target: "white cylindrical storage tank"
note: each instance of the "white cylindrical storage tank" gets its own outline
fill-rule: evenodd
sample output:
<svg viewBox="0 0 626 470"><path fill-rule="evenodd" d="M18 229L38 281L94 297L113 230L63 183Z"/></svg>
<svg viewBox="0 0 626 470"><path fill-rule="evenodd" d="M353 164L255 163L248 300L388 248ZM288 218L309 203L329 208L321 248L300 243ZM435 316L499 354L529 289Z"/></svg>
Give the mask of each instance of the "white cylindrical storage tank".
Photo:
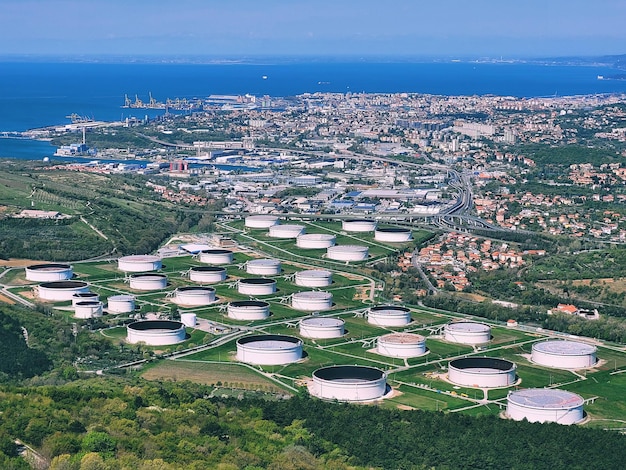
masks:
<svg viewBox="0 0 626 470"><path fill-rule="evenodd" d="M107 299L107 311L110 313L132 313L135 309L135 296L130 295L121 294L123 295L116 295L112 296Z"/></svg>
<svg viewBox="0 0 626 470"><path fill-rule="evenodd" d="M279 224L279 218L275 216L267 215L253 215L245 217L244 223L246 228L257 229L266 229L272 226Z"/></svg>
<svg viewBox="0 0 626 470"><path fill-rule="evenodd" d="M378 227L375 231L375 240L381 242L400 243L407 242L412 240L412 233L411 229L407 228L395 227Z"/></svg>
<svg viewBox="0 0 626 470"><path fill-rule="evenodd" d="M422 335L410 333L391 333L378 338L376 352L381 355L389 357L410 358L422 356L426 353L425 339Z"/></svg>
<svg viewBox="0 0 626 470"><path fill-rule="evenodd" d="M51 263L47 263L43 264L36 264L25 268L25 278L30 281L43 282L62 281L72 279L73 275L72 266L67 264Z"/></svg>
<svg viewBox="0 0 626 470"><path fill-rule="evenodd" d="M566 369L580 369L594 366L597 361L596 355L597 347L586 343L564 340L549 340L541 342L534 343L532 347L531 361L539 365L555 368Z"/></svg>
<svg viewBox="0 0 626 470"><path fill-rule="evenodd" d="M327 248L327 258L339 261L362 261L367 260L369 255L367 246L355 245L336 245L331 247Z"/></svg>
<svg viewBox="0 0 626 470"><path fill-rule="evenodd" d="M188 286L186 287L180 287L175 290L175 294L173 300L176 304L191 306L201 306L208 305L216 301L215 293L215 289L210 287Z"/></svg>
<svg viewBox="0 0 626 470"><path fill-rule="evenodd" d="M99 296L97 293L91 292L79 292L81 293L76 293L72 295L72 306L75 307L78 302L90 301L94 301L95 302L99 301Z"/></svg>
<svg viewBox="0 0 626 470"><path fill-rule="evenodd" d="M195 313L181 313L180 316L181 323L186 327L193 328L195 328L197 321L197 317Z"/></svg>
<svg viewBox="0 0 626 470"><path fill-rule="evenodd" d="M292 294L291 305L293 309L304 311L319 311L331 309L333 297L331 293L322 291L306 291Z"/></svg>
<svg viewBox="0 0 626 470"><path fill-rule="evenodd" d="M304 249L325 249L335 245L336 241L336 236L331 234L303 234L298 236L296 240L296 247Z"/></svg>
<svg viewBox="0 0 626 470"><path fill-rule="evenodd" d="M125 256L118 259L118 270L125 272L148 272L158 270L162 268L162 262L160 257L152 255L132 255L130 256Z"/></svg>
<svg viewBox="0 0 626 470"><path fill-rule="evenodd" d="M326 287L332 285L332 274L330 271L322 270L303 270L305 271L300 271L295 274L295 284L298 286L314 288L321 287Z"/></svg>
<svg viewBox="0 0 626 470"><path fill-rule="evenodd" d="M353 365L341 365L339 366L331 366L318 369L313 373L312 382L309 386L309 391L312 395L322 399L346 401L365 401L378 399L384 396L387 388L386 379L386 375L382 370L371 367Z"/></svg>
<svg viewBox="0 0 626 470"><path fill-rule="evenodd" d="M272 279L262 278L249 278L247 279L242 279L238 281L238 292L242 294L253 296L258 295L267 295L272 294L276 292L276 281Z"/></svg>
<svg viewBox="0 0 626 470"><path fill-rule="evenodd" d="M584 417L583 408L584 401L582 397L572 392L556 389L524 389L509 392L507 399L507 406L506 415L511 419L518 421L526 419L530 422L552 422L565 425L574 424L582 421Z"/></svg>
<svg viewBox="0 0 626 470"><path fill-rule="evenodd" d="M246 273L251 274L265 276L272 276L279 275L281 271L281 263L279 260L271 259L255 259L247 261L246 266Z"/></svg>
<svg viewBox="0 0 626 470"><path fill-rule="evenodd" d="M179 343L186 339L186 329L182 322L167 320L143 320L127 324L127 342L133 344L142 342L150 346L156 346L171 345Z"/></svg>
<svg viewBox="0 0 626 470"><path fill-rule="evenodd" d="M286 224L284 225L274 225L269 228L268 235L273 238L290 239L294 239L305 232L306 227L304 225L290 224Z"/></svg>
<svg viewBox="0 0 626 470"><path fill-rule="evenodd" d="M342 221L342 230L349 232L371 232L375 230L377 225L377 221L370 219L362 219L354 218L352 219L346 219Z"/></svg>
<svg viewBox="0 0 626 470"><path fill-rule="evenodd" d="M299 361L302 357L302 341L294 337L282 335L256 335L237 339L237 360L250 364L261 365L280 365L287 364Z"/></svg>
<svg viewBox="0 0 626 470"><path fill-rule="evenodd" d="M103 315L103 306L102 302L98 301L82 301L76 303L74 307L74 318L86 319L100 317Z"/></svg>
<svg viewBox="0 0 626 470"><path fill-rule="evenodd" d="M129 284L131 289L139 290L144 291L148 291L164 289L167 285L167 276L163 274L153 274L143 273L141 274L134 274L130 276Z"/></svg>
<svg viewBox="0 0 626 470"><path fill-rule="evenodd" d="M269 303L262 301L245 300L243 301L234 301L229 303L227 309L228 317L232 319L244 321L249 321L262 320L268 318L270 314L270 307Z"/></svg>
<svg viewBox="0 0 626 470"><path fill-rule="evenodd" d="M335 338L339 338L343 336L345 332L345 323L343 319L324 317L315 316L311 317L305 318L299 322L299 327L300 335L304 337L316 339Z"/></svg>
<svg viewBox="0 0 626 470"><path fill-rule="evenodd" d="M217 265L232 264L234 255L232 251L227 249L208 249L200 252L199 257L199 262L210 264Z"/></svg>
<svg viewBox="0 0 626 470"><path fill-rule="evenodd" d="M210 284L214 283L218 283L224 281L227 277L227 273L226 269L222 267L212 266L195 266L190 269L189 274L189 279L194 282Z"/></svg>
<svg viewBox="0 0 626 470"><path fill-rule="evenodd" d="M484 388L494 388L507 387L513 385L516 381L516 366L513 362L503 359L487 357L468 357L453 360L449 362L448 375L449 381L455 384L469 387Z"/></svg>
<svg viewBox="0 0 626 470"><path fill-rule="evenodd" d="M41 300L58 301L67 301L72 300L74 294L88 292L89 288L87 282L66 280L64 281L55 281L42 283L37 288L38 295Z"/></svg>
<svg viewBox="0 0 626 470"><path fill-rule="evenodd" d="M444 339L451 342L463 344L472 345L488 343L491 339L490 326L482 323L465 321L447 323L444 328Z"/></svg>
<svg viewBox="0 0 626 470"><path fill-rule="evenodd" d="M390 305L382 305L369 308L368 310L367 317L368 323L375 325L387 327L398 327L408 325L411 321L411 313L410 309L402 306Z"/></svg>

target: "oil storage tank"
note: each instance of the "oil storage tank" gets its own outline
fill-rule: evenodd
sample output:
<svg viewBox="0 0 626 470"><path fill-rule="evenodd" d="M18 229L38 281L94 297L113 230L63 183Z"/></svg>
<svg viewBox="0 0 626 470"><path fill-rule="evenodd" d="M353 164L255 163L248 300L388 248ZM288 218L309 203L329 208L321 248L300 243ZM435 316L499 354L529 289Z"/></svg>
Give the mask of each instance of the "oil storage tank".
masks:
<svg viewBox="0 0 626 470"><path fill-rule="evenodd" d="M295 284L298 286L314 288L325 287L332 285L332 272L325 270L303 270L305 271L300 271L295 274Z"/></svg>
<svg viewBox="0 0 626 470"><path fill-rule="evenodd" d="M332 308L333 295L331 293L322 291L305 291L303 292L294 293L291 298L291 305L293 309L304 311L322 311Z"/></svg>
<svg viewBox="0 0 626 470"><path fill-rule="evenodd" d="M303 349L303 345L301 340L295 337L283 335L255 335L241 338L237 340L237 360L250 364L261 365L283 365L299 361L302 357Z"/></svg>
<svg viewBox="0 0 626 470"><path fill-rule="evenodd" d="M130 275L129 284L131 289L143 291L147 291L160 290L166 288L167 284L167 276L163 274L149 273L138 273Z"/></svg>
<svg viewBox="0 0 626 470"><path fill-rule="evenodd" d="M66 281L54 281L41 283L37 287L37 291L38 295L41 300L56 301L69 301L73 299L74 294L89 292L89 286L86 282L80 281L64 280Z"/></svg>
<svg viewBox="0 0 626 470"><path fill-rule="evenodd" d="M350 219L346 219L342 221L342 230L349 232L371 232L376 229L377 223L375 220L363 218L364 219L355 218Z"/></svg>
<svg viewBox="0 0 626 470"><path fill-rule="evenodd" d="M274 225L270 227L268 233L269 237L275 238L286 239L295 239L300 235L305 233L306 228L304 225L294 224L286 224L284 225Z"/></svg>
<svg viewBox="0 0 626 470"><path fill-rule="evenodd" d="M238 292L242 294L253 296L260 295L268 295L276 292L277 284L275 280L266 278L250 278L246 279L242 279L238 281Z"/></svg>
<svg viewBox="0 0 626 470"><path fill-rule="evenodd" d="M142 342L150 346L159 346L176 344L186 340L186 329L182 322L169 320L143 320L127 324L127 342L133 344Z"/></svg>
<svg viewBox="0 0 626 470"><path fill-rule="evenodd" d="M299 322L299 327L300 335L307 338L318 339L339 338L343 336L345 332L344 327L345 323L344 320L336 318L315 316L311 317L305 318Z"/></svg>
<svg viewBox="0 0 626 470"><path fill-rule="evenodd" d="M350 262L351 261L355 262L367 260L369 255L369 251L367 246L355 245L334 245L334 246L327 248L327 258L333 260Z"/></svg>
<svg viewBox="0 0 626 470"><path fill-rule="evenodd" d="M199 261L203 263L217 265L232 264L234 257L233 251L226 249L208 249L200 252L199 257Z"/></svg>
<svg viewBox="0 0 626 470"><path fill-rule="evenodd" d="M340 365L321 368L313 372L312 381L309 387L310 394L322 399L346 401L366 401L379 399L385 395L387 386L386 381L386 374L380 369L364 366Z"/></svg>
<svg viewBox="0 0 626 470"><path fill-rule="evenodd" d="M281 261L274 259L255 259L247 261L246 266L246 273L251 274L265 276L275 276L281 274Z"/></svg>
<svg viewBox="0 0 626 470"><path fill-rule="evenodd" d="M409 228L395 227L377 227L375 231L375 235L374 237L376 241L394 243L403 243L412 240L412 232Z"/></svg>
<svg viewBox="0 0 626 470"><path fill-rule="evenodd" d="M369 324L387 327L398 327L408 325L411 321L411 310L405 307L394 305L382 305L368 308L367 319Z"/></svg>
<svg viewBox="0 0 626 470"><path fill-rule="evenodd" d="M241 301L235 301L228 303L227 312L229 318L242 321L249 321L262 320L268 318L270 315L270 305L268 302L252 300L245 300Z"/></svg>
<svg viewBox="0 0 626 470"><path fill-rule="evenodd" d="M197 323L197 315L194 313L186 312L180 314L180 320L182 324L186 327L191 328L195 328L195 327Z"/></svg>
<svg viewBox="0 0 626 470"><path fill-rule="evenodd" d="M483 323L464 321L452 322L445 325L444 330L444 339L447 341L461 344L474 345L488 343L491 339L491 331L489 325Z"/></svg>
<svg viewBox="0 0 626 470"><path fill-rule="evenodd" d="M129 256L125 256L118 259L118 270L125 272L148 272L158 270L162 268L162 261L160 257L153 255L131 255Z"/></svg>
<svg viewBox="0 0 626 470"><path fill-rule="evenodd" d="M593 367L597 361L596 355L597 347L586 343L566 340L549 340L532 344L531 361L537 364L548 367L563 369L579 369Z"/></svg>
<svg viewBox="0 0 626 470"><path fill-rule="evenodd" d="M381 355L389 357L409 358L418 357L426 354L426 350L425 339L422 335L410 333L392 333L378 337L376 352Z"/></svg>
<svg viewBox="0 0 626 470"><path fill-rule="evenodd" d="M448 379L455 384L469 387L484 388L498 388L512 386L516 381L516 366L513 362L503 359L488 357L467 357L465 358L455 359L449 362L448 373Z"/></svg>
<svg viewBox="0 0 626 470"><path fill-rule="evenodd" d="M28 281L47 282L69 280L73 278L73 271L72 266L68 264L52 263L47 263L43 264L36 264L25 268L25 276Z"/></svg>
<svg viewBox="0 0 626 470"><path fill-rule="evenodd" d="M181 305L192 306L204 306L216 302L215 289L210 287L188 286L186 287L179 287L175 290L174 297L174 302Z"/></svg>
<svg viewBox="0 0 626 470"><path fill-rule="evenodd" d="M525 389L512 391L508 393L506 414L509 418L518 421L526 419L530 422L552 422L567 425L578 423L584 419L583 405L584 401L582 397L572 392L556 389L536 389Z"/></svg>
<svg viewBox="0 0 626 470"><path fill-rule="evenodd" d="M251 215L244 218L244 224L246 228L255 229L267 229L272 226L279 224L279 218L275 216L269 215Z"/></svg>
<svg viewBox="0 0 626 470"><path fill-rule="evenodd" d="M94 301L95 302L99 301L99 296L97 293L91 292L80 292L72 295L72 306L75 307L78 302L90 301Z"/></svg>
<svg viewBox="0 0 626 470"><path fill-rule="evenodd" d="M110 296L107 300L107 311L110 313L120 314L121 313L132 313L135 309L135 297L131 295L121 294L119 295Z"/></svg>
<svg viewBox="0 0 626 470"><path fill-rule="evenodd" d="M325 249L335 245L336 241L336 236L331 234L321 234L316 233L312 234L303 234L298 236L296 240L296 247L303 249Z"/></svg>
<svg viewBox="0 0 626 470"><path fill-rule="evenodd" d="M103 315L103 306L102 302L98 301L80 301L75 304L74 309L74 318L85 319L100 317Z"/></svg>
<svg viewBox="0 0 626 470"><path fill-rule="evenodd" d="M224 281L227 277L227 272L224 267L214 266L195 266L190 269L189 274L189 279L194 282L209 284L218 283Z"/></svg>

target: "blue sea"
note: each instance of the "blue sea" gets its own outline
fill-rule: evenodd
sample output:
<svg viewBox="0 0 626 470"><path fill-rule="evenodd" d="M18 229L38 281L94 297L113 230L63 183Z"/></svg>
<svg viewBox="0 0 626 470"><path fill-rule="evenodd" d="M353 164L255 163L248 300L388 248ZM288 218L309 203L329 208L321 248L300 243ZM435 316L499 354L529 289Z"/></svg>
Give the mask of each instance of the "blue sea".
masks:
<svg viewBox="0 0 626 470"><path fill-rule="evenodd" d="M483 95L488 94L524 97L558 96L626 92L626 80L597 80L598 75L611 75L617 72L607 67L577 66L553 66L518 63L473 63L463 62L399 63L338 63L225 64L138 64L72 63L5 63L0 63L0 132L24 130L69 122L67 116L73 113L99 120L118 120L133 116L140 118L160 112L122 108L125 94L132 99L136 96L147 102L149 91L155 99L205 97L211 94L245 94L279 96L290 96L307 92L411 92L444 95ZM54 150L46 143L0 138L0 157L36 159L51 155Z"/></svg>

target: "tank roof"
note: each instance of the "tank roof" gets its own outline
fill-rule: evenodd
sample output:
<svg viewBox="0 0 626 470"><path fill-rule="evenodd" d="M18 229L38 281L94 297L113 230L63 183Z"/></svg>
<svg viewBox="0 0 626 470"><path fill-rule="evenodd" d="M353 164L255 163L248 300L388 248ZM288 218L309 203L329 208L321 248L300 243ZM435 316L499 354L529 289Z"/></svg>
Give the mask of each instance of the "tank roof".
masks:
<svg viewBox="0 0 626 470"><path fill-rule="evenodd" d="M249 336L238 339L237 342L240 345L246 345L261 349L284 349L291 348L295 345L301 344L303 342L298 338L285 335L256 335L252 336Z"/></svg>
<svg viewBox="0 0 626 470"><path fill-rule="evenodd" d="M449 366L458 369L470 369L474 370L479 369L486 371L491 370L508 371L517 367L513 362L503 359L488 357L468 357L466 358L454 359L449 362Z"/></svg>
<svg viewBox="0 0 626 470"><path fill-rule="evenodd" d="M262 285L273 284L277 282L273 279L261 278L249 278L245 279L240 279L240 283L256 285Z"/></svg>
<svg viewBox="0 0 626 470"><path fill-rule="evenodd" d="M254 259L248 261L248 265L272 266L280 265L280 261L275 259Z"/></svg>
<svg viewBox="0 0 626 470"><path fill-rule="evenodd" d="M72 266L68 264L54 263L46 263L44 264L37 264L31 265L26 267L27 270L46 271L54 271L71 269Z"/></svg>
<svg viewBox="0 0 626 470"><path fill-rule="evenodd" d="M244 300L240 301L234 301L230 302L230 305L234 307L265 307L270 306L268 302L261 301L247 300Z"/></svg>
<svg viewBox="0 0 626 470"><path fill-rule="evenodd" d="M307 326L331 327L335 327L340 326L345 324L344 320L336 318L324 317L308 317L301 320L301 324L305 324Z"/></svg>
<svg viewBox="0 0 626 470"><path fill-rule="evenodd" d="M224 267L212 266L195 266L191 268L191 271L200 272L224 272L226 269Z"/></svg>
<svg viewBox="0 0 626 470"><path fill-rule="evenodd" d="M393 333L385 335L378 338L378 341L389 343L400 344L418 344L424 342L425 340L424 336L418 334L406 333Z"/></svg>
<svg viewBox="0 0 626 470"><path fill-rule="evenodd" d="M327 299L332 297L332 294L328 292L322 291L302 291L304 292L299 292L292 294L295 296L300 299Z"/></svg>
<svg viewBox="0 0 626 470"><path fill-rule="evenodd" d="M533 350L550 354L561 355L565 356L584 355L595 353L597 349L595 346L586 343L563 340L549 340L533 344Z"/></svg>
<svg viewBox="0 0 626 470"><path fill-rule="evenodd" d="M143 331L172 330L178 330L184 326L181 322L177 321L167 320L144 320L131 323L127 327L134 330Z"/></svg>
<svg viewBox="0 0 626 470"><path fill-rule="evenodd" d="M304 270L296 273L297 276L303 276L313 278L325 278L333 274L329 271L323 270Z"/></svg>
<svg viewBox="0 0 626 470"><path fill-rule="evenodd" d="M65 280L63 281L53 281L41 283L40 286L41 287L49 289L68 289L83 288L88 286L87 282L79 281Z"/></svg>
<svg viewBox="0 0 626 470"><path fill-rule="evenodd" d="M584 401L582 397L574 393L568 391L556 389L524 389L510 392L508 396L508 400L513 403L523 406L528 407L546 409L564 409L576 407L583 405Z"/></svg>
<svg viewBox="0 0 626 470"><path fill-rule="evenodd" d="M313 373L314 377L324 380L335 381L339 381L347 383L354 382L374 381L385 377L385 373L381 370L373 367L352 365L340 365L336 366L331 366L318 369Z"/></svg>
<svg viewBox="0 0 626 470"><path fill-rule="evenodd" d="M162 259L158 256L154 255L129 255L119 258L119 260L120 260L128 262L148 262L159 261Z"/></svg>
<svg viewBox="0 0 626 470"><path fill-rule="evenodd" d="M454 322L446 325L447 329L455 331L468 332L484 332L490 329L489 325L483 323L473 322Z"/></svg>

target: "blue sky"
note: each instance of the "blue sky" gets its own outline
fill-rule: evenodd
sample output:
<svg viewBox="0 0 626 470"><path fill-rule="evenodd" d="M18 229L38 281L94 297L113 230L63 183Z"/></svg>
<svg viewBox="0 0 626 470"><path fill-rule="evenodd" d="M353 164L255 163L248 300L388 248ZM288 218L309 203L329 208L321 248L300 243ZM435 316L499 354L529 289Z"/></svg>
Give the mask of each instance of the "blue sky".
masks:
<svg viewBox="0 0 626 470"><path fill-rule="evenodd" d="M626 53L626 0L325 0L65 0L0 0L0 54L90 54L246 56L263 55L371 55L531 57L616 54Z"/></svg>

